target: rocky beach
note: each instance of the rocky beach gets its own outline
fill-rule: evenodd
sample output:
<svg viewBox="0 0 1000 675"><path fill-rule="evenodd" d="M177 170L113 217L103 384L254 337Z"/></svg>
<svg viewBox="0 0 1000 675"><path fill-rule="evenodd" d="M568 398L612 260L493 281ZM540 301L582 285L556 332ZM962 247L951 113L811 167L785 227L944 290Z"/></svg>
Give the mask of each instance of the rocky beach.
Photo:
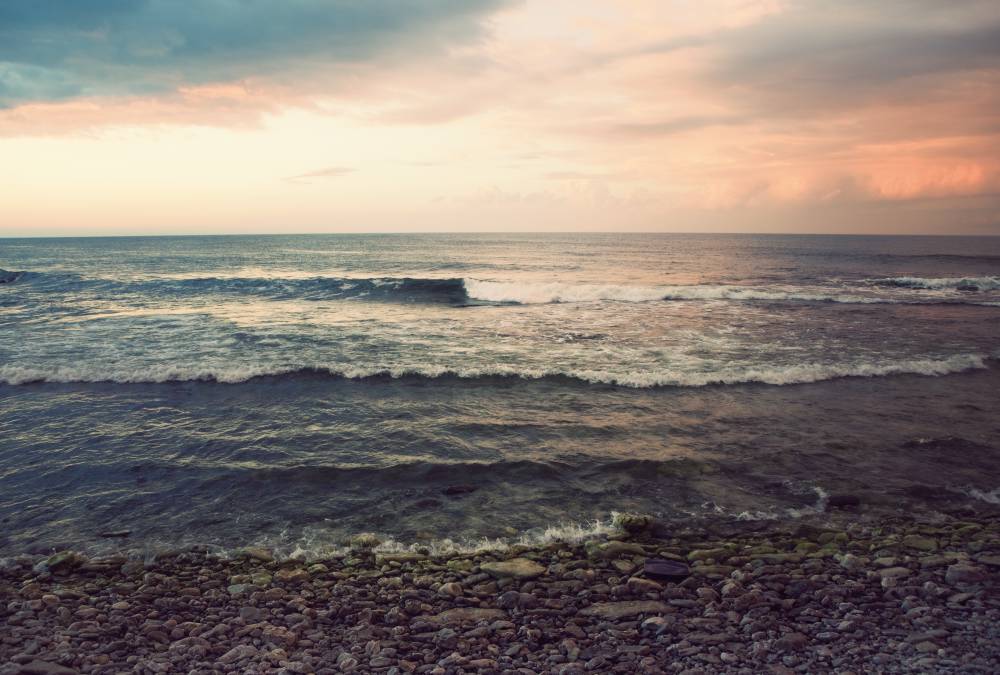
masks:
<svg viewBox="0 0 1000 675"><path fill-rule="evenodd" d="M343 552L320 559L276 559L269 549L248 548L224 558L196 548L137 558L124 555L89 558L66 550L46 558L27 556L3 559L0 575L0 673L389 673L708 673L927 672L992 673L1000 669L1000 518L993 510L924 519L865 520L843 511L807 522L670 523L635 515L619 517L615 532L592 539L441 555L428 550L389 551L372 534L354 537ZM682 561L690 574L668 579L649 574L653 561Z"/></svg>

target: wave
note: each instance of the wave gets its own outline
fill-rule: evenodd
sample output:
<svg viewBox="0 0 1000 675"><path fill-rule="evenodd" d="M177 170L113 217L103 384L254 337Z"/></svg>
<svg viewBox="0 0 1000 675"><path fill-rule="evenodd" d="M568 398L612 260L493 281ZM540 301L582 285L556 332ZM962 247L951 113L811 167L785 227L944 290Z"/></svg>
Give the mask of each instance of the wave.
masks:
<svg viewBox="0 0 1000 675"><path fill-rule="evenodd" d="M421 378L425 379L455 378L463 380L518 379L524 380L567 379L583 384L612 385L634 388L687 387L746 384L791 385L854 377L878 377L907 374L930 376L940 376L987 368L987 361L995 358L978 354L957 354L945 357L890 360L870 362L822 363L727 367L711 371L688 371L664 368L620 370L538 368L520 368L504 365L459 368L432 364L388 367L375 365L257 364L219 366L166 364L119 368L96 365L75 365L40 367L9 364L0 365L0 383L15 385L38 383L118 383L127 384L193 382L213 382L223 384L235 384L261 378L325 377L352 380Z"/></svg>
<svg viewBox="0 0 1000 675"><path fill-rule="evenodd" d="M1000 277L990 276L986 277L963 277L959 278L953 277L935 278L913 277L895 277L869 280L874 285L923 290L955 290L972 292L1000 290Z"/></svg>
<svg viewBox="0 0 1000 675"><path fill-rule="evenodd" d="M965 302L959 298L942 299L935 297L912 298L865 295L820 287L806 288L774 288L731 285L694 285L646 286L603 284L575 284L556 282L496 282L464 279L464 287L470 300L493 304L518 304L523 305L606 301L629 302L676 301L714 301L811 302L849 304L970 304L992 306L993 303ZM979 278L975 279L956 280L955 288L959 290L1000 290L1000 278ZM875 285L900 286L904 284L877 283L877 279ZM921 287L915 285L910 288L938 289L931 286Z"/></svg>
<svg viewBox="0 0 1000 675"><path fill-rule="evenodd" d="M906 277L868 280L862 294L844 286L773 287L709 284L675 285L582 284L561 282L493 281L457 277L447 278L383 277L366 278L309 276L259 277L166 277L132 280L90 278L67 272L8 272L0 269L0 283L21 285L47 293L84 294L99 298L140 294L155 298L181 298L214 294L255 296L276 300L352 300L427 303L443 303L459 307L473 305L523 305L609 301L637 303L661 301L715 301L810 302L856 304L992 304L966 301L960 298L880 296L871 294L872 286L933 290L1000 290L1000 277L977 277L957 279L929 279Z"/></svg>
<svg viewBox="0 0 1000 675"><path fill-rule="evenodd" d="M24 272L10 271L0 269L0 284L12 283L18 280L23 276Z"/></svg>
<svg viewBox="0 0 1000 675"><path fill-rule="evenodd" d="M154 298L195 296L208 294L247 295L279 300L286 299L322 300L345 299L390 300L408 302L440 302L463 304L469 301L461 278L436 278L384 277L367 278L307 276L276 277L167 277L152 279L126 280L82 277L71 273L39 273L21 272L12 274L10 281L29 282L31 288L50 293L83 293L98 297L146 294Z"/></svg>

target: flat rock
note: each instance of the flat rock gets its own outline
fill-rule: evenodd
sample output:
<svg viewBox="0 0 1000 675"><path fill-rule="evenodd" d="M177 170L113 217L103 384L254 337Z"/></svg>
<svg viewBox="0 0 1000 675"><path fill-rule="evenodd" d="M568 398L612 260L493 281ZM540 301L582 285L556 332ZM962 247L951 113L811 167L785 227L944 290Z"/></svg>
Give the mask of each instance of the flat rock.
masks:
<svg viewBox="0 0 1000 675"><path fill-rule="evenodd" d="M480 567L482 571L487 573L496 578L533 579L543 574L547 569L536 562L526 558L515 558L505 561L483 563Z"/></svg>
<svg viewBox="0 0 1000 675"><path fill-rule="evenodd" d="M672 610L666 603L659 601L624 601L620 602L610 602L596 603L580 611L581 616L595 616L610 619L616 619L644 614L668 613Z"/></svg>
<svg viewBox="0 0 1000 675"><path fill-rule="evenodd" d="M24 675L78 675L79 671L54 663L39 660L35 660L21 666L18 672Z"/></svg>
<svg viewBox="0 0 1000 675"><path fill-rule="evenodd" d="M444 611L429 618L433 622L441 624L477 623L481 621L491 621L507 618L507 614L501 610L497 609L483 608L469 608L457 608Z"/></svg>
<svg viewBox="0 0 1000 675"><path fill-rule="evenodd" d="M932 552L937 550L939 546L937 541L928 537L918 536L920 535L909 535L903 538L902 543L906 547L928 552Z"/></svg>
<svg viewBox="0 0 1000 675"><path fill-rule="evenodd" d="M976 566L967 564L954 564L947 568L945 579L948 584L972 584L981 582L986 578L983 569Z"/></svg>

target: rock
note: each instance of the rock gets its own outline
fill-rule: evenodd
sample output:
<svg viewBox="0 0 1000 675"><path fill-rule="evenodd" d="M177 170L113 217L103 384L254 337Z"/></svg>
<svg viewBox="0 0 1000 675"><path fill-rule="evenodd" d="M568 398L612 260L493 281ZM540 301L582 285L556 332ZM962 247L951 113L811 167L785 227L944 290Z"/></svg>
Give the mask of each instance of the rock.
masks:
<svg viewBox="0 0 1000 675"><path fill-rule="evenodd" d="M627 555L633 556L638 555L645 555L645 550L640 544L617 541L605 542L607 543L588 542L587 549L589 557L602 558L608 560Z"/></svg>
<svg viewBox="0 0 1000 675"><path fill-rule="evenodd" d="M948 584L954 585L973 584L981 582L985 579L985 574L982 568L969 564L960 563L951 565L947 569L945 579Z"/></svg>
<svg viewBox="0 0 1000 675"><path fill-rule="evenodd" d="M294 647L297 642L297 635L285 627L269 625L262 630L261 637L265 643L281 647Z"/></svg>
<svg viewBox="0 0 1000 675"><path fill-rule="evenodd" d="M801 633L793 632L782 636L773 642L773 648L779 651L797 651L803 649L809 644L809 640L807 636Z"/></svg>
<svg viewBox="0 0 1000 675"><path fill-rule="evenodd" d="M436 623L445 625L467 623L477 623L481 621L490 621L507 618L506 613L499 609L481 608L457 608L444 611L431 617L430 620Z"/></svg>
<svg viewBox="0 0 1000 675"><path fill-rule="evenodd" d="M480 565L482 571L496 578L512 578L522 580L526 580L535 578L545 573L546 569L535 561L525 558L515 558L505 561L484 563Z"/></svg>
<svg viewBox="0 0 1000 675"><path fill-rule="evenodd" d="M274 560L273 552L269 549L260 547L246 547L240 553L245 557L267 563L273 562Z"/></svg>
<svg viewBox="0 0 1000 675"><path fill-rule="evenodd" d="M245 606L239 609L240 617L247 623L257 623L263 618L263 612L258 608L250 606Z"/></svg>
<svg viewBox="0 0 1000 675"><path fill-rule="evenodd" d="M82 558L72 551L63 551L54 554L45 560L35 565L34 570L36 574L55 573L59 573L67 571L79 565L83 562Z"/></svg>
<svg viewBox="0 0 1000 675"><path fill-rule="evenodd" d="M218 661L225 664L231 664L251 658L258 654L258 650L254 647L250 645L239 645L226 652L218 658Z"/></svg>
<svg viewBox="0 0 1000 675"><path fill-rule="evenodd" d="M654 520L651 516L628 513L629 514L619 514L613 523L629 534L639 534L649 529L653 525Z"/></svg>
<svg viewBox="0 0 1000 675"><path fill-rule="evenodd" d="M596 603L578 612L584 616L594 616L609 619L617 619L644 614L660 614L672 611L669 605L660 601L625 601L621 602L604 602Z"/></svg>
<svg viewBox="0 0 1000 675"><path fill-rule="evenodd" d="M351 537L348 543L349 547L353 550L370 550L375 548L382 544L382 540L372 533L361 533Z"/></svg>
<svg viewBox="0 0 1000 675"><path fill-rule="evenodd" d="M450 597L461 597L464 592L461 584L454 582L450 582L441 585L438 591L439 595Z"/></svg>
<svg viewBox="0 0 1000 675"><path fill-rule="evenodd" d="M928 552L932 552L938 550L938 542L933 539L916 535L909 535L903 538L902 543L906 547Z"/></svg>
<svg viewBox="0 0 1000 675"><path fill-rule="evenodd" d="M103 538L128 538L131 534L131 530L118 530L116 531L107 531L99 533L98 537L99 536Z"/></svg>
<svg viewBox="0 0 1000 675"><path fill-rule="evenodd" d="M39 660L33 660L26 664L23 664L18 672L25 675L78 675L78 671L58 664Z"/></svg>
<svg viewBox="0 0 1000 675"><path fill-rule="evenodd" d="M833 494L827 500L827 508L845 509L852 508L859 506L861 502L860 498L858 496L850 494Z"/></svg>
<svg viewBox="0 0 1000 675"><path fill-rule="evenodd" d="M415 552L398 552L394 553L381 553L376 556L376 564L397 563L412 563L426 560L427 556L423 554Z"/></svg>
<svg viewBox="0 0 1000 675"><path fill-rule="evenodd" d="M475 486L466 484L461 484L459 485L454 485L446 487L442 490L442 494L449 496L457 496L471 493L479 489Z"/></svg>
<svg viewBox="0 0 1000 675"><path fill-rule="evenodd" d="M306 570L299 568L294 568L290 569L282 569L277 571L274 575L274 579L280 582L287 583L301 583L310 579L310 575Z"/></svg>
<svg viewBox="0 0 1000 675"><path fill-rule="evenodd" d="M857 556L851 553L847 553L839 556L835 556L841 566L846 570L850 572L856 571L860 569L864 566L864 562Z"/></svg>
<svg viewBox="0 0 1000 675"><path fill-rule="evenodd" d="M876 574L883 579L891 578L896 579L909 576L911 572L908 568L902 567L889 567L877 571Z"/></svg>
<svg viewBox="0 0 1000 675"><path fill-rule="evenodd" d="M264 570L251 575L250 581L253 585L261 587L266 587L270 585L273 579L272 575Z"/></svg>
<svg viewBox="0 0 1000 675"><path fill-rule="evenodd" d="M673 622L661 616L654 616L646 619L641 623L641 630L653 632L656 636L668 630L673 624Z"/></svg>
<svg viewBox="0 0 1000 675"><path fill-rule="evenodd" d="M637 577L632 577L627 581L627 586L633 593L642 594L661 591L663 587L661 584L651 580L644 579Z"/></svg>
<svg viewBox="0 0 1000 675"><path fill-rule="evenodd" d="M687 556L688 560L693 561L691 562L711 559L720 560L724 560L728 558L730 554L729 550L724 548L715 548L711 549L698 549L690 551Z"/></svg>

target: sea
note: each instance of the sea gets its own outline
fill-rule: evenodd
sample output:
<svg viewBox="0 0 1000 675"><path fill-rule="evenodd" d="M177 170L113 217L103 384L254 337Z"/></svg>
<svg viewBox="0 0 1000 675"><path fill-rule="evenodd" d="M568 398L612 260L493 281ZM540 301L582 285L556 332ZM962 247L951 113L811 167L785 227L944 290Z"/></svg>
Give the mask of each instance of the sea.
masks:
<svg viewBox="0 0 1000 675"><path fill-rule="evenodd" d="M322 555L362 532L374 533L389 547L467 547L587 536L608 527L616 513L640 512L678 523L760 521L821 517L832 494L858 497L861 514L891 516L996 508L1000 498L1000 238L650 234L334 234L324 235L0 239L0 555L60 550L149 552L192 545L227 551L245 545L270 546L283 555Z"/></svg>

